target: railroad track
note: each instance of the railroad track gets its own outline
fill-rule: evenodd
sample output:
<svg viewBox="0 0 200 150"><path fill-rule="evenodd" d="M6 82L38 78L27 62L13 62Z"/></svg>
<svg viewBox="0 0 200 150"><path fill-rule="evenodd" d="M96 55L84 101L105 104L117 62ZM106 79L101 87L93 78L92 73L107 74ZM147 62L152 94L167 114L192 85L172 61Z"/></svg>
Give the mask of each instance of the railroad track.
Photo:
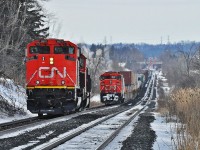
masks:
<svg viewBox="0 0 200 150"><path fill-rule="evenodd" d="M77 145L85 148L84 145L80 144L80 145L76 142L80 142L80 141L76 139L83 139L81 138L89 139L89 141L88 142L85 141L87 144L87 148L91 147L91 145L97 145L96 149L100 150L107 146L121 130L122 129L145 108L143 107L142 109L138 110L131 110L133 111L132 113L125 111L119 112L108 116L93 122L89 125L83 128L76 129L74 132L67 134L61 138L59 138L56 140L49 142L49 144L43 144L33 149L38 150L50 150L54 148L57 149L63 149L63 147L57 147L60 145L64 143L70 147L65 147L70 149L73 144L76 143ZM95 129L99 129L98 130L104 126L109 124L105 122L109 122L110 120L114 120L119 122L122 124L118 124L119 127L108 137L105 138L104 136L104 142L99 145L96 142L96 141L91 142L89 137L86 136L91 135L93 135L91 133L95 131L100 132L102 132ZM118 118L121 113L128 113L130 116L131 117L127 120L126 121L122 118L117 120L116 118ZM114 123L115 124L110 124L108 129L107 127L107 132L110 132L111 130L110 128L116 129L116 124ZM96 135L94 136L100 138L101 135ZM102 128L103 132L105 132L106 128ZM78 150L81 147L77 147ZM89 143L91 144L88 145L88 143ZM125 121L125 123L121 123L124 122ZM67 143L64 142L68 141L67 142ZM111 126L113 125L114 127Z"/></svg>
<svg viewBox="0 0 200 150"><path fill-rule="evenodd" d="M75 130L63 134L56 138L51 140L47 143L45 143L34 148L34 150L49 150L55 148L56 150L63 149L93 149L100 150L106 147L117 135L121 130L125 127L135 118L145 109L146 109L152 98L154 86L154 83L152 79L148 84L147 90L144 96L141 101L137 104L137 106L123 110L108 116L103 117L94 121L93 121L87 125L81 126ZM80 142L84 139L85 144ZM99 140L94 140L94 139L98 139Z"/></svg>
<svg viewBox="0 0 200 150"><path fill-rule="evenodd" d="M0 124L0 131L2 131L13 128L25 125L26 124L30 124L35 122L39 122L37 121L42 120L37 117L32 117L30 118L22 119L14 121L4 123Z"/></svg>
<svg viewBox="0 0 200 150"><path fill-rule="evenodd" d="M72 118L82 114L87 113L98 111L99 111L106 108L107 109L116 107L120 107L116 105L117 106L103 106L93 107L88 109L84 111L74 113L63 116L56 117L54 116L43 116L42 118L34 117L23 119L18 120L4 123L0 124L0 135L3 135L12 133L17 131L22 130L39 125L45 123L53 123L60 119L65 118L65 117Z"/></svg>

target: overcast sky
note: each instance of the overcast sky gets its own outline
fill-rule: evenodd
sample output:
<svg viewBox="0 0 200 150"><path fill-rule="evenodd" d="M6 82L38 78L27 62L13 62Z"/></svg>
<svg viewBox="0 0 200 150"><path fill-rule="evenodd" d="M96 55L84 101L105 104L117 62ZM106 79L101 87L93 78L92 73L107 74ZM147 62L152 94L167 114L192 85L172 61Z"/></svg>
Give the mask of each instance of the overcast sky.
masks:
<svg viewBox="0 0 200 150"><path fill-rule="evenodd" d="M74 42L97 43L114 43L118 42L127 43L139 43L143 42L148 43L161 43L161 38L163 43L167 43L168 39L171 43L183 40L200 41L200 0L50 0L49 2L45 2L44 6L49 12L53 13L56 19L56 25L51 27L51 33L53 37L67 39Z"/></svg>

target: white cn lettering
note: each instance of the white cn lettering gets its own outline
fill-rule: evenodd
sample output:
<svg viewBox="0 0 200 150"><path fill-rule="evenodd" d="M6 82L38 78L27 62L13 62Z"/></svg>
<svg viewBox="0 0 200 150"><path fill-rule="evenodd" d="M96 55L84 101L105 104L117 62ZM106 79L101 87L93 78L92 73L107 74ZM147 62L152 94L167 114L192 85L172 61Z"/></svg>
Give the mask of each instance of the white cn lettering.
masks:
<svg viewBox="0 0 200 150"><path fill-rule="evenodd" d="M53 78L54 77L54 73L56 70L58 74L61 78L65 78L66 76L66 67L63 68L63 74L55 67L53 67L52 66L50 75L42 75L42 71L47 70L51 69L49 68L51 67L40 67L39 70L39 77L42 78Z"/></svg>

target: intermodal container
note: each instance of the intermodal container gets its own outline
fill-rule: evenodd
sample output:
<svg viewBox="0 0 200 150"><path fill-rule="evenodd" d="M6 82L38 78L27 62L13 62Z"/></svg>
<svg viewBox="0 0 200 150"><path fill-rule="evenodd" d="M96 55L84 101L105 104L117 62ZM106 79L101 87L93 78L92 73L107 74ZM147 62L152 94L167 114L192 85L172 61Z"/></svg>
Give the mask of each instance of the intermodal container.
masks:
<svg viewBox="0 0 200 150"><path fill-rule="evenodd" d="M131 71L121 71L119 72L123 75L125 83L125 86L130 86L134 84L135 79L133 78L135 78L133 72Z"/></svg>

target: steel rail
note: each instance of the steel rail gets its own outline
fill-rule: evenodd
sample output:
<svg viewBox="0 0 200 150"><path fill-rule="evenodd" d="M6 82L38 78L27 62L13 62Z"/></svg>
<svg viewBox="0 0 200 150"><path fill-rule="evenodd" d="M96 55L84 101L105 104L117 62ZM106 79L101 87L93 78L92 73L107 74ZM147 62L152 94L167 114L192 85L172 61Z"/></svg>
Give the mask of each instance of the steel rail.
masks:
<svg viewBox="0 0 200 150"><path fill-rule="evenodd" d="M30 124L31 123L36 120L41 120L37 117L30 117L32 118L27 118L13 121L2 123L0 125L0 131L5 130L5 128L8 129L6 128L11 128L11 126L16 126L14 127L19 126L20 126L24 123Z"/></svg>

